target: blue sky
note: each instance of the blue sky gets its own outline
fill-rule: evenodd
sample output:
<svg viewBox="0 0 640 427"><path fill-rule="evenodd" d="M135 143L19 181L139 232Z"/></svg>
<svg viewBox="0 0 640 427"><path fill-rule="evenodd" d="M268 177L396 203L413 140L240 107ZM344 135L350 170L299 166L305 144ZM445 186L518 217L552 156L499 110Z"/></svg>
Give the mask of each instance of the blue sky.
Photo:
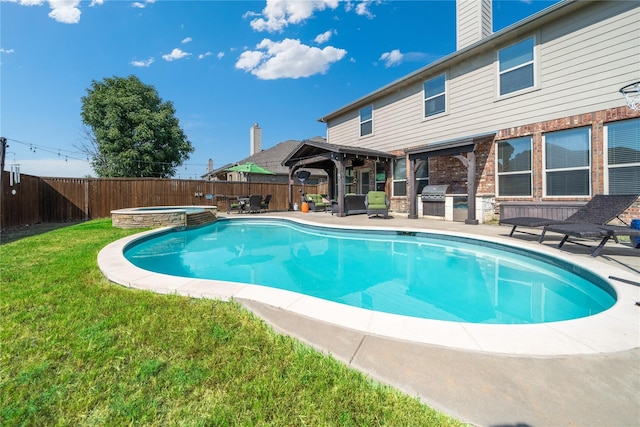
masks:
<svg viewBox="0 0 640 427"><path fill-rule="evenodd" d="M249 131L253 123L260 123L265 150L285 140L325 136L325 126L317 119L456 50L455 1L339 1L335 0L275 1L189 1L141 0L136 2L117 0L0 0L0 135L8 138L7 164L18 163L22 173L43 176L81 177L94 174L85 155L79 149L86 137L80 115L81 99L93 80L100 81L107 77L136 75L143 83L154 86L163 100L173 102L176 114L195 151L177 171L176 178L197 178L206 172L207 160L213 159L215 169L249 156ZM493 31L498 31L557 2L537 0L493 0Z"/></svg>

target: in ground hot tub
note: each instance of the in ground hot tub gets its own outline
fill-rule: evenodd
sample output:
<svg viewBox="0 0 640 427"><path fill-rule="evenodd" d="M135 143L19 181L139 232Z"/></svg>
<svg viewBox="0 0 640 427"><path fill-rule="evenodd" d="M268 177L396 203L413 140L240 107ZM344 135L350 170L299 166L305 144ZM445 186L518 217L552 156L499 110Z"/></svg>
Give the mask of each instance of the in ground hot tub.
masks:
<svg viewBox="0 0 640 427"><path fill-rule="evenodd" d="M146 207L128 208L111 211L112 223L114 227L123 228L136 228L159 227L173 226L174 227L185 227L189 225L189 218L197 216L207 215L214 221L217 217L217 206L158 206L156 207Z"/></svg>

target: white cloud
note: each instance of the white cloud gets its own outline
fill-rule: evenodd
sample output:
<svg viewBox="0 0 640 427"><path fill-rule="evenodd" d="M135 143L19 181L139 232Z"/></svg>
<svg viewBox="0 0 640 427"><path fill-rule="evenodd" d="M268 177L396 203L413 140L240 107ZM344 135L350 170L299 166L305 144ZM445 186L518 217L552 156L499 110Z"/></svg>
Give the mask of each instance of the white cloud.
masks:
<svg viewBox="0 0 640 427"><path fill-rule="evenodd" d="M187 38L183 39L181 43L184 44L191 42L193 39L190 37L185 37Z"/></svg>
<svg viewBox="0 0 640 427"><path fill-rule="evenodd" d="M386 52L382 54L379 60L385 62L385 67L389 67L396 66L402 63L404 55L397 49L395 49L390 52Z"/></svg>
<svg viewBox="0 0 640 427"><path fill-rule="evenodd" d="M130 64L136 67L148 67L154 62L154 58L152 57L146 60L137 60L131 61L131 63Z"/></svg>
<svg viewBox="0 0 640 427"><path fill-rule="evenodd" d="M332 35L337 34L337 30L329 30L315 37L314 42L317 44L322 44L328 42Z"/></svg>
<svg viewBox="0 0 640 427"><path fill-rule="evenodd" d="M131 7L138 8L144 8L149 4L151 4L155 3L156 0L146 0L142 1L136 1L131 4ZM99 1L104 1L102 0L101 0Z"/></svg>
<svg viewBox="0 0 640 427"><path fill-rule="evenodd" d="M208 51L206 52L198 55L198 59L204 59L204 58L212 55L212 52Z"/></svg>
<svg viewBox="0 0 640 427"><path fill-rule="evenodd" d="M220 52L215 56L219 59L222 59L225 55L225 53L224 52Z"/></svg>
<svg viewBox="0 0 640 427"><path fill-rule="evenodd" d="M190 55L192 54L190 53L185 52L178 48L174 48L170 54L166 54L162 56L163 59L167 61L171 61L181 59Z"/></svg>
<svg viewBox="0 0 640 427"><path fill-rule="evenodd" d="M280 31L290 24L297 24L311 17L315 11L321 11L327 8L334 9L338 6L339 0L308 0L304 1L296 0L267 0L267 3L262 12L262 17L253 19L250 24L253 29L257 31L266 31L271 32ZM248 12L245 16L252 16Z"/></svg>
<svg viewBox="0 0 640 427"><path fill-rule="evenodd" d="M14 53L14 49L8 49L0 48L0 53L10 54Z"/></svg>
<svg viewBox="0 0 640 427"><path fill-rule="evenodd" d="M268 80L283 78L295 78L307 77L320 73L324 74L332 63L339 61L347 54L346 50L329 46L322 49L301 44L299 40L285 39L280 42L274 42L265 38L253 51L249 50L242 53L235 66L258 77L259 79Z"/></svg>
<svg viewBox="0 0 640 427"><path fill-rule="evenodd" d="M50 6L51 10L48 16L57 21L62 23L75 24L80 21L81 13L79 6L81 2L77 0L9 0L25 6L40 6L46 3ZM104 3L104 0L92 0L90 6L100 5Z"/></svg>

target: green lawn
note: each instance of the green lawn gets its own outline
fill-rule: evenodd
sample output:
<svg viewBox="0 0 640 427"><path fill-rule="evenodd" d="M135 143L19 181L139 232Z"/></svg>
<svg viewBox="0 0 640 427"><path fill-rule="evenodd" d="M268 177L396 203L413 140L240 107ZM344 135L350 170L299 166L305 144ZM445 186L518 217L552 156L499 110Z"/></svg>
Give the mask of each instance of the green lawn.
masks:
<svg viewBox="0 0 640 427"><path fill-rule="evenodd" d="M339 425L456 426L460 423L423 405L416 399L368 379L365 375L290 338L276 334L259 319L237 304L164 295L127 289L107 281L100 273L96 261L98 251L108 243L135 232L112 228L110 220L98 220L67 227L0 245L0 425L231 425Z"/></svg>

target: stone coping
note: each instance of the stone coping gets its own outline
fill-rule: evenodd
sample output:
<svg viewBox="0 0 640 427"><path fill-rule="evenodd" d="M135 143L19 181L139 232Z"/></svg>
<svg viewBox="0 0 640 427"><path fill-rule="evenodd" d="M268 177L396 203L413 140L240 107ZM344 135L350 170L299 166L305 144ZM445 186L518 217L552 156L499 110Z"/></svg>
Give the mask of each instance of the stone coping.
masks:
<svg viewBox="0 0 640 427"><path fill-rule="evenodd" d="M135 267L123 255L126 246L137 239L168 230L165 228L142 233L113 242L101 250L98 256L98 264L104 275L111 281L127 287L167 294L175 294L199 298L252 300L282 309L308 318L373 335L464 350L503 354L537 356L578 355L617 352L640 347L640 308L634 304L640 300L640 287L623 282L638 280L628 272L591 258L573 256L545 246L495 236L490 238L461 232L457 236L493 242L541 253L576 264L607 281L617 294L617 302L609 309L593 316L565 321L526 325L494 325L452 322L417 318L373 311L332 302L293 292L257 285L180 277L155 273ZM447 232L425 228L403 229L401 230L439 234L452 234ZM337 226L331 228L399 230L392 227L379 227ZM326 225L304 220L282 217L288 220L316 226ZM610 280L611 275L624 280Z"/></svg>

